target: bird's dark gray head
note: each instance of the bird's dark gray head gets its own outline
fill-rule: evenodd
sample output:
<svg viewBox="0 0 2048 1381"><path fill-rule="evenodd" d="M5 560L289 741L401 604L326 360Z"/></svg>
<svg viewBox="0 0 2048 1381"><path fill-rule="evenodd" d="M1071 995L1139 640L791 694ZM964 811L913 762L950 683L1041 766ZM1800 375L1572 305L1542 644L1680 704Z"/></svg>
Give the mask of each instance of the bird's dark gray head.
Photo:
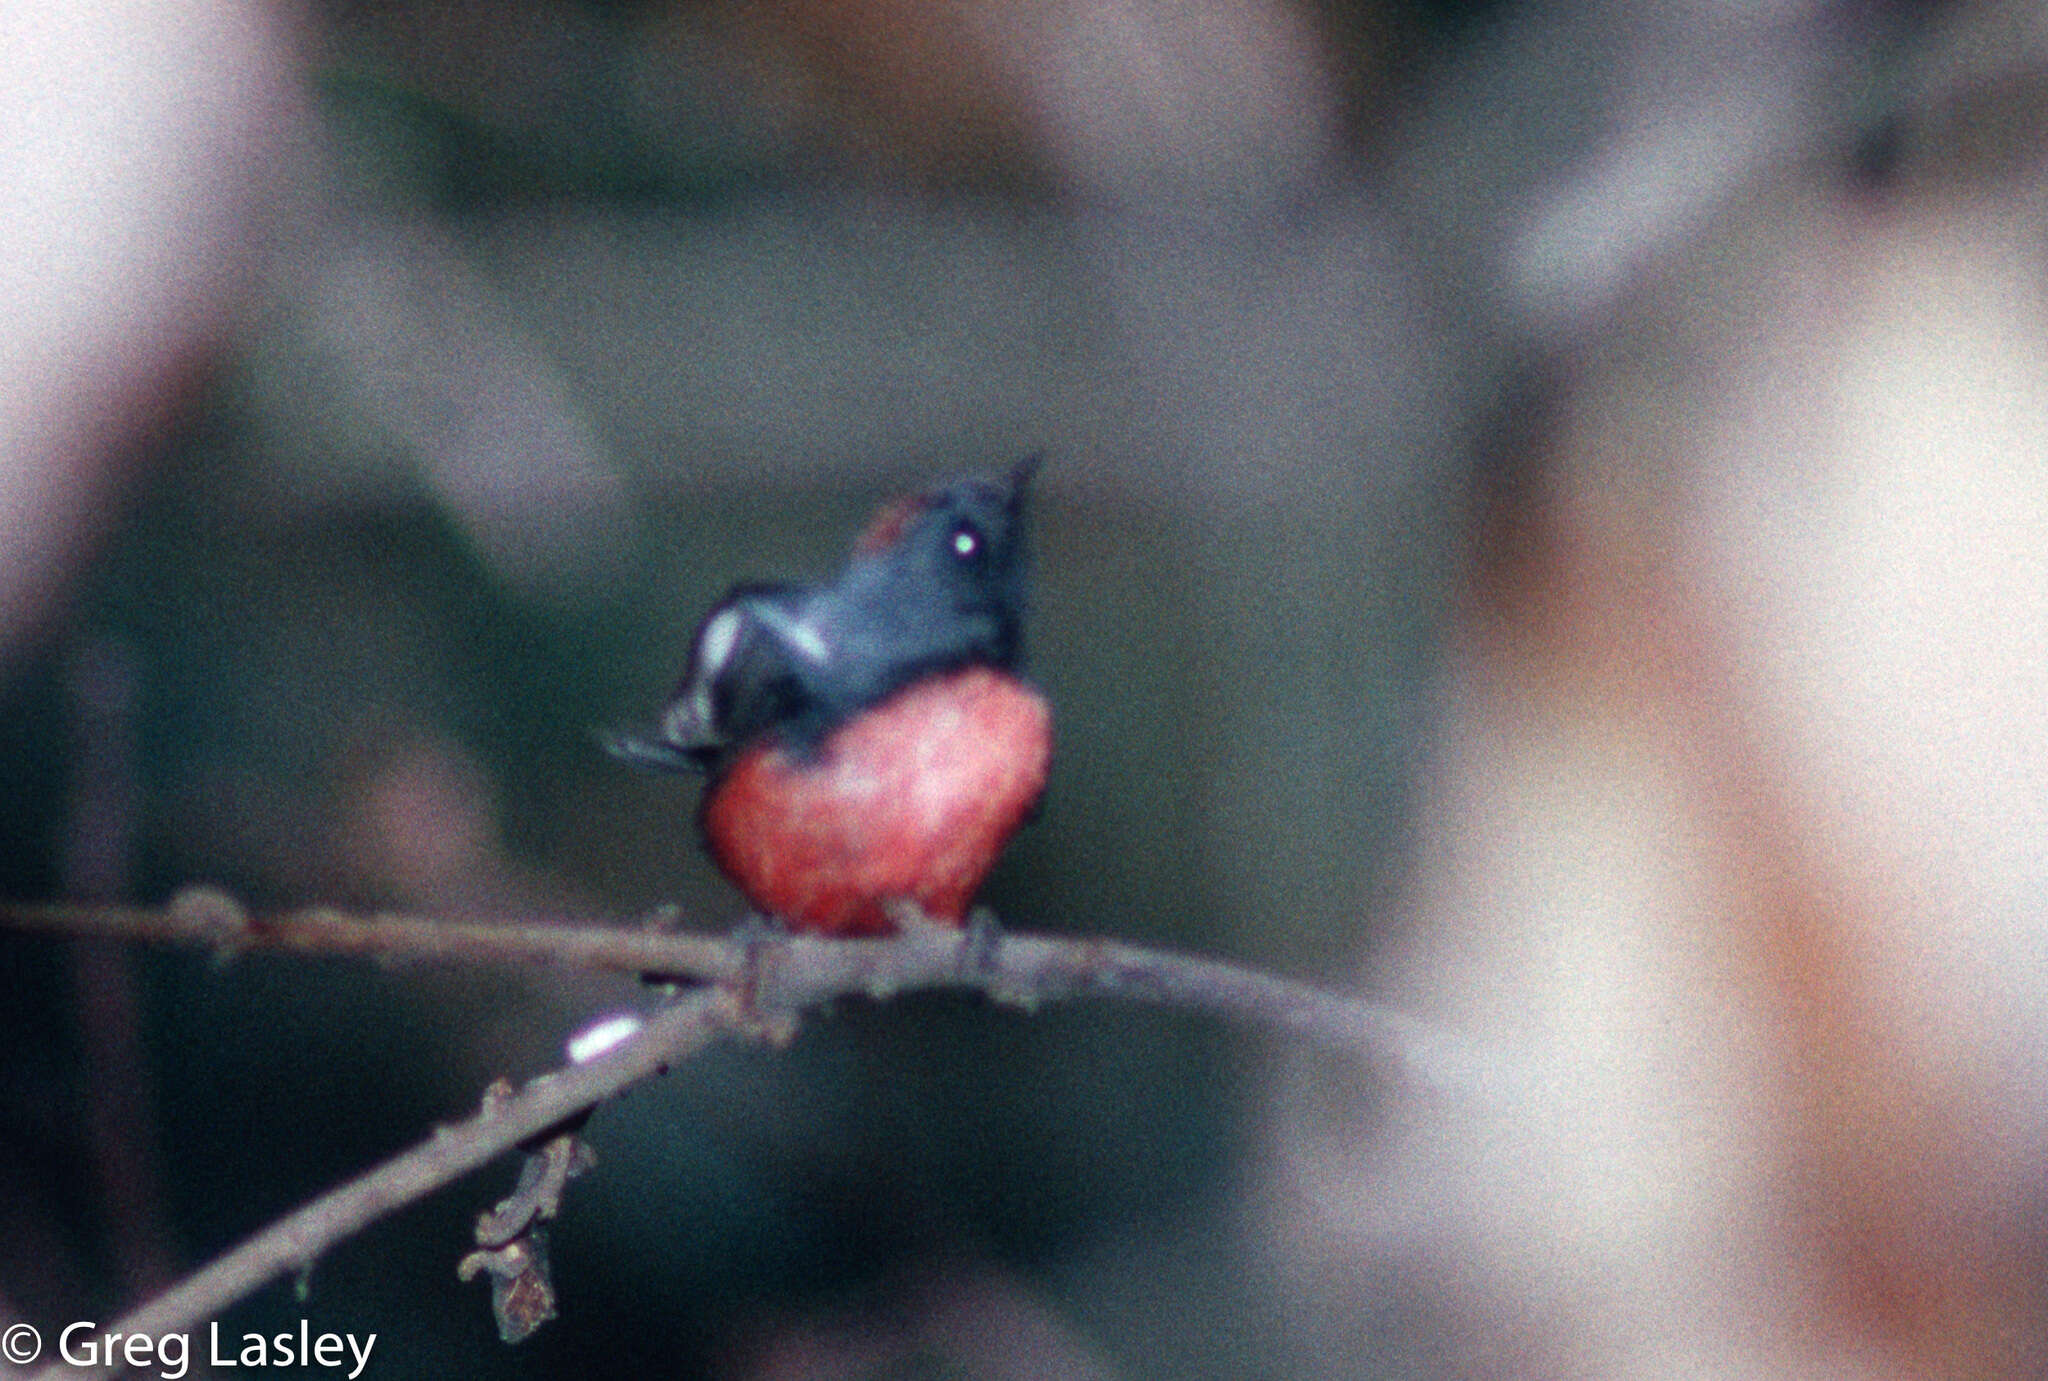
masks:
<svg viewBox="0 0 2048 1381"><path fill-rule="evenodd" d="M868 660L902 666L910 678L926 670L975 662L1011 669L1020 661L1028 569L1025 545L1025 502L1040 457L1027 457L1004 476L965 478L885 509L864 533L846 570L831 588L832 613L850 639L869 639Z"/></svg>
<svg viewBox="0 0 2048 1381"><path fill-rule="evenodd" d="M821 586L751 585L736 587L707 614L693 638L689 664L653 737L612 736L609 750L639 765L668 769L692 766L716 768L731 751L771 731L799 752L808 752L839 723L927 674L977 664L1012 670L1020 666L1028 565L1025 550L1025 501L1040 458L1033 455L1002 476L964 478L882 509L859 540L839 578Z"/></svg>

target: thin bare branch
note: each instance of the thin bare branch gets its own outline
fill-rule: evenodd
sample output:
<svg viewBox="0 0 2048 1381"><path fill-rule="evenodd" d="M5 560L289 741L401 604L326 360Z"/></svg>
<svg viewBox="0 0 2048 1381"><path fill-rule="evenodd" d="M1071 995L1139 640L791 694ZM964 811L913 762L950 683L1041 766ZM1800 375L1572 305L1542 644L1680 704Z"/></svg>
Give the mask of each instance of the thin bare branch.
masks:
<svg viewBox="0 0 2048 1381"><path fill-rule="evenodd" d="M101 1221L117 1275L130 1292L153 1292L176 1278L176 1259L163 1211L161 1177L154 1150L156 1095L143 1047L143 1024L132 950L109 940L74 945L71 960L83 1070L85 1152L100 1191ZM109 902L127 892L138 799L134 744L139 685L134 655L119 638L104 635L86 638L73 654L67 675L75 739L70 807L61 865L64 891L75 897Z"/></svg>
<svg viewBox="0 0 2048 1381"><path fill-rule="evenodd" d="M638 973L663 973L712 982L730 982L740 977L744 950L726 937L544 921L451 921L384 913L355 916L332 907L316 906L272 914L248 914L233 898L215 888L185 888L164 908L69 903L29 904L0 902L0 927L82 937L101 936L142 942L205 946L227 953L250 951Z"/></svg>
<svg viewBox="0 0 2048 1381"><path fill-rule="evenodd" d="M574 924L446 922L395 916L352 917L324 907L254 918L223 893L189 889L165 908L0 903L0 928L207 946L223 952L256 950L653 973L708 982L650 1014L640 1029L608 1052L534 1080L509 1098L495 1090L479 1112L283 1218L114 1325L118 1331L153 1335L187 1331L273 1279L307 1269L325 1250L375 1220L591 1109L634 1083L693 1053L720 1032L786 1039L802 1013L849 995L882 999L917 988L967 988L1019 1007L1088 996L1181 1007L1308 1038L1389 1065L1408 1084L1455 1096L1494 1099L1521 1091L1530 1076L1511 1062L1398 1010L1231 964L1111 941L1008 934L983 923L957 930L923 923L886 940L827 940L801 936L743 939Z"/></svg>
<svg viewBox="0 0 2048 1381"><path fill-rule="evenodd" d="M985 945L966 932L879 942L792 937L756 943L764 1010L798 1011L849 993L881 998L909 989L964 986L1020 1006L1081 997L1111 998L1198 1010L1241 1023L1270 1027L1386 1060L1412 1081L1447 1092L1495 1095L1512 1073L1498 1056L1477 1050L1441 1028L1386 1006L1233 964L1114 941L1004 934ZM254 916L214 889L192 888L164 907L0 903L0 927L210 947L230 953L243 950L655 974L719 983L739 982L748 973L749 945L733 937L549 921L459 922L386 914L353 916L325 906Z"/></svg>
<svg viewBox="0 0 2048 1381"><path fill-rule="evenodd" d="M995 1000L1027 1008L1072 998L1106 998L1189 1009L1248 1025L1270 1027L1386 1062L1407 1081L1444 1093L1494 1097L1506 1092L1519 1076L1500 1056L1479 1050L1443 1029L1386 1006L1226 962L1113 941L1004 933L983 947L971 934L937 940L913 934L891 942L835 941L796 936L764 946L760 953L759 1005L765 1010L800 1011L852 992L880 999L911 988L962 987L980 990Z"/></svg>
<svg viewBox="0 0 2048 1381"><path fill-rule="evenodd" d="M662 1007L635 1036L599 1059L535 1078L511 1098L488 1097L481 1111L464 1122L437 1128L426 1140L289 1214L111 1325L108 1331L157 1337L188 1332L269 1282L309 1269L325 1250L370 1224L692 1054L721 1031L744 1029L745 1020L728 991L707 987ZM39 1374L40 1381L70 1381L113 1374L114 1368L79 1368L53 1362Z"/></svg>

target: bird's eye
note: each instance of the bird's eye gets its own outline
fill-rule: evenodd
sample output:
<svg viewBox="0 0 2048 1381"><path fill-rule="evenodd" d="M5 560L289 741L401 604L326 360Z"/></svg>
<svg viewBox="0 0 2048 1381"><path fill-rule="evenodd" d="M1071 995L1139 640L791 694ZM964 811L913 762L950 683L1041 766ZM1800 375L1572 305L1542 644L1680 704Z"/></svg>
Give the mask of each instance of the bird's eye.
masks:
<svg viewBox="0 0 2048 1381"><path fill-rule="evenodd" d="M956 558L964 562L973 560L981 554L984 544L982 535L970 525L963 524L954 528L950 538L950 548Z"/></svg>

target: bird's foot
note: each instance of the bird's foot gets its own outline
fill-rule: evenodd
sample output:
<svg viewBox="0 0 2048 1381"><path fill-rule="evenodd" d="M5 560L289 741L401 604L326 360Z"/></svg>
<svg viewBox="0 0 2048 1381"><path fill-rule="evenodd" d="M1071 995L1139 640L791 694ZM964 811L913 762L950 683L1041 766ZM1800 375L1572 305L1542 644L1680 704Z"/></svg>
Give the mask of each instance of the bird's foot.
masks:
<svg viewBox="0 0 2048 1381"><path fill-rule="evenodd" d="M750 910L732 930L730 940L740 948L739 973L729 989L738 1007L741 1021L746 1029L775 1045L786 1045L796 1032L795 1017L761 1001L767 988L772 955L792 934L782 918Z"/></svg>
<svg viewBox="0 0 2048 1381"><path fill-rule="evenodd" d="M987 981L995 974L1004 938L1004 929L997 915L988 907L978 905L969 911L963 936L962 971Z"/></svg>

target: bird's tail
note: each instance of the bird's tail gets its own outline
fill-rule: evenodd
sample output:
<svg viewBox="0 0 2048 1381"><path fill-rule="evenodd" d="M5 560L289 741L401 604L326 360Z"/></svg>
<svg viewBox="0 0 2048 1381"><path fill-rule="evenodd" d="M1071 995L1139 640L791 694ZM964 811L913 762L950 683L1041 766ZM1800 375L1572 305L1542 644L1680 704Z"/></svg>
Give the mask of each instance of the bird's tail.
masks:
<svg viewBox="0 0 2048 1381"><path fill-rule="evenodd" d="M597 730L594 735L599 744L607 753L631 765L645 770L676 773L702 770L705 764L700 755L666 740L635 731L613 730Z"/></svg>

